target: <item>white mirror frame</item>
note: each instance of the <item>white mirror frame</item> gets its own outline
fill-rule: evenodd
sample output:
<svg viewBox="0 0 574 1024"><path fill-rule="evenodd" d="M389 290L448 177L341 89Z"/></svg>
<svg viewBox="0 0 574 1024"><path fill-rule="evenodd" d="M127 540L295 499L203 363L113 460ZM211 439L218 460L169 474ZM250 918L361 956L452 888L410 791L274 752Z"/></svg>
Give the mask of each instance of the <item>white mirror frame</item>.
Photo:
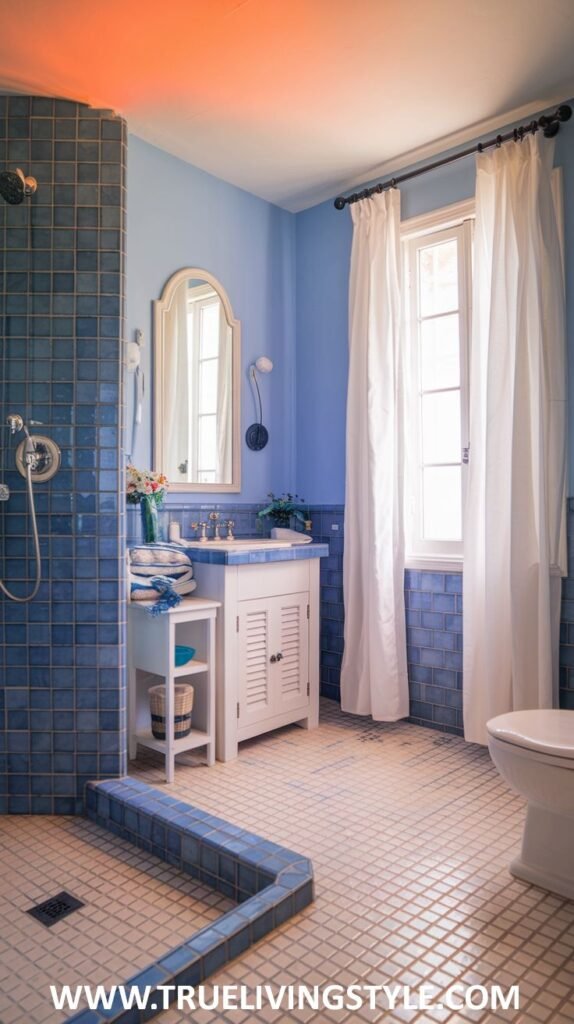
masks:
<svg viewBox="0 0 574 1024"><path fill-rule="evenodd" d="M232 307L226 292L218 280L208 272L200 268L186 267L173 274L166 283L159 299L153 301L153 347L154 357L153 394L152 398L154 410L153 423L153 463L156 471L162 471L161 465L164 442L164 431L165 417L163 405L163 390L162 386L164 365L164 319L179 285L190 278L204 281L212 286L221 300L227 321L232 333L232 483L170 483L170 492L206 492L216 493L237 492L241 491L241 437L240 386L241 348L241 334L240 321L234 318Z"/></svg>

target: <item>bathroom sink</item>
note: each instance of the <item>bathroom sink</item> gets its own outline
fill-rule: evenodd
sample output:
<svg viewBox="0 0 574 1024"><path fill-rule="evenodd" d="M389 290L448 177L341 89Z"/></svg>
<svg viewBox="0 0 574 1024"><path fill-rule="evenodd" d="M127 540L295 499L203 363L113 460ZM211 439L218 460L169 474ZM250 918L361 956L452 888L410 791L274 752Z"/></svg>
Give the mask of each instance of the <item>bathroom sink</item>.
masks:
<svg viewBox="0 0 574 1024"><path fill-rule="evenodd" d="M186 546L197 547L207 550L236 551L264 550L289 548L293 546L292 542L272 539L241 539L214 541L210 540L202 542L195 540L185 541Z"/></svg>

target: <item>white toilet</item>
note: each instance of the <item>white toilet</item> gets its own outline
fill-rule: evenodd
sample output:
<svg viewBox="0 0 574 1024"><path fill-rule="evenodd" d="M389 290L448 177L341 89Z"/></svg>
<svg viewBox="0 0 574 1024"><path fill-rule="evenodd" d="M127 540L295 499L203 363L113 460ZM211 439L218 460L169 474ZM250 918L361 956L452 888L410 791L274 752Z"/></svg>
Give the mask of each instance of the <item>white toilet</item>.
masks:
<svg viewBox="0 0 574 1024"><path fill-rule="evenodd" d="M516 877L568 898L574 899L574 711L558 710L527 710L507 713L491 719L487 724L489 750L495 765L510 785L528 801L521 853L510 865L510 871Z"/></svg>

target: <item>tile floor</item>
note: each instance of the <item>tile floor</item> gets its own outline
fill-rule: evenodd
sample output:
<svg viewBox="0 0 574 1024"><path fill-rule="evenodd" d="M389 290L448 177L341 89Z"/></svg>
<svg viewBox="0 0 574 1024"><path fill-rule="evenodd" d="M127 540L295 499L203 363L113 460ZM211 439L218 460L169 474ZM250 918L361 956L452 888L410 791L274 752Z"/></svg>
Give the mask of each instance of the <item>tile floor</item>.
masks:
<svg viewBox="0 0 574 1024"><path fill-rule="evenodd" d="M30 817L0 817L0 1024L55 1024L67 1015L52 1008L48 985L110 984L125 980L191 934L232 907L232 901L203 886L154 857L113 836L92 823L78 818ZM65 889L87 904L49 929L25 913L27 909Z"/></svg>
<svg viewBox="0 0 574 1024"><path fill-rule="evenodd" d="M206 768L183 757L169 792L312 857L315 871L317 902L212 978L219 985L364 983L430 984L441 990L452 982L521 985L520 1011L340 1011L197 1011L186 1014L170 1009L157 1019L163 1024L243 1024L249 1020L269 1024L339 1024L344 1021L401 1024L406 1021L491 1024L508 1020L518 1024L574 1024L574 904L513 880L506 868L521 838L523 802L510 793L490 763L487 752L462 740L408 724L382 725L343 715L333 702L324 701L320 729L311 733L292 727L242 745L238 761ZM8 889L8 923L0 929L1 990L13 989L15 976L23 989L19 1015L0 1009L1 1024L52 1024L43 998L34 997L43 974L70 984L88 981L86 963L91 960L107 976L102 956L114 903L132 906L143 854L128 847L120 859L121 885L117 887L117 839L106 837L109 853L87 823L69 820L13 818L1 823L0 842L14 850L10 857L1 849L4 883ZM179 937L199 925L200 914L220 913L221 903L191 911L192 928L168 909L184 897L167 868L150 858L153 909L133 911L141 937L136 949L126 950L124 922L116 915L110 925L115 937L114 980L151 961L158 948L176 944ZM54 949L50 935L67 927L82 932L81 910L51 932L13 912L62 888L83 894L68 876L78 842L91 844L85 884L109 888L90 919L87 953L75 942L76 952L67 962L57 934ZM164 789L160 763L147 753L132 768L136 775ZM12 958L28 954L36 966L19 977ZM36 881L36 889L18 892L16 877L22 872Z"/></svg>
<svg viewBox="0 0 574 1024"><path fill-rule="evenodd" d="M520 1011L476 1012L363 1010L358 1012L276 1011L165 1011L160 1024L199 1024L258 1022L267 1024L381 1021L385 1024L479 1021L483 1024L511 1020L516 1024L574 1024L574 904L512 879L506 869L520 842L524 807L495 772L486 750L408 723L384 725L342 714L334 702L322 701L321 728L311 733L292 727L242 745L238 761L207 768L177 768L172 793L313 858L317 902L212 979L218 984L265 984L391 983L443 987L453 983L520 985ZM143 780L161 785L161 770L148 755L132 767Z"/></svg>

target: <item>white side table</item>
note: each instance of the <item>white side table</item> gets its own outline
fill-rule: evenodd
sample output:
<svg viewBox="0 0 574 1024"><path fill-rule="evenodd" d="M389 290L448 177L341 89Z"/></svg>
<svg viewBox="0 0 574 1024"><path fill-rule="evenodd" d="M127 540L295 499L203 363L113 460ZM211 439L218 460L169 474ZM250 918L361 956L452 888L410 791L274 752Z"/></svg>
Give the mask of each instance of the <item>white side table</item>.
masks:
<svg viewBox="0 0 574 1024"><path fill-rule="evenodd" d="M173 783L175 755L205 746L207 765L213 765L215 758L215 621L220 602L192 597L182 600L178 606L158 616L151 616L142 606L143 602L130 602L128 612L128 656L129 752L131 760L135 758L138 744L165 754L166 782ZM174 739L174 685L176 681L187 682L194 686L194 697L191 734L182 738ZM166 684L166 740L159 740L152 736L148 692L150 685ZM191 661L180 667L175 666L175 649L177 644L194 647L197 653Z"/></svg>

